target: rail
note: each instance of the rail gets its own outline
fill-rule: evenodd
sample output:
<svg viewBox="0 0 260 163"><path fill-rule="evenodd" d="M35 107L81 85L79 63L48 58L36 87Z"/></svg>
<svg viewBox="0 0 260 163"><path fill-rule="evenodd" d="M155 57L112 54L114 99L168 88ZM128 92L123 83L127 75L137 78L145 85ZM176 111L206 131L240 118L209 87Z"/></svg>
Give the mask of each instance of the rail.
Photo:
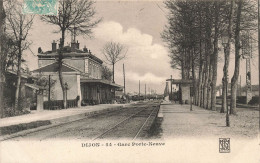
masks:
<svg viewBox="0 0 260 163"><path fill-rule="evenodd" d="M96 137L93 140L93 141L98 139L102 137L111 131L115 129L125 122L136 116L142 112L143 111L147 109L148 108L145 108L141 110L136 113L135 113L119 122L120 123L115 124L115 125L104 132L100 134ZM155 106L149 115L146 119L145 121L139 129L135 135L133 139L133 140L136 139L141 132L148 121L156 109L156 108Z"/></svg>

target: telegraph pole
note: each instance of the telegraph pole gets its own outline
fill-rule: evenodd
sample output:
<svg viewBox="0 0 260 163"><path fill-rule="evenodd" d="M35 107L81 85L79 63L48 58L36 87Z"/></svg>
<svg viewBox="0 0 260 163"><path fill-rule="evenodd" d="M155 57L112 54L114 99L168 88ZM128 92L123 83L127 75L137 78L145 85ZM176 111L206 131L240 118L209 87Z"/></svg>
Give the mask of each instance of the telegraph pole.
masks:
<svg viewBox="0 0 260 163"><path fill-rule="evenodd" d="M140 96L140 79L139 81L139 98Z"/></svg>
<svg viewBox="0 0 260 163"><path fill-rule="evenodd" d="M125 87L126 89L125 84L125 72L124 63L123 65L123 72L124 84L124 95L126 94Z"/></svg>
<svg viewBox="0 0 260 163"><path fill-rule="evenodd" d="M242 93L241 88L242 90L241 81L241 76L240 74L240 78L239 91L239 96L242 96Z"/></svg>
<svg viewBox="0 0 260 163"><path fill-rule="evenodd" d="M50 104L50 100L51 88L51 75L49 75L49 82L48 80L49 84L49 89L48 92L49 90L48 97L48 101Z"/></svg>
<svg viewBox="0 0 260 163"><path fill-rule="evenodd" d="M146 98L146 82L145 84L145 100Z"/></svg>

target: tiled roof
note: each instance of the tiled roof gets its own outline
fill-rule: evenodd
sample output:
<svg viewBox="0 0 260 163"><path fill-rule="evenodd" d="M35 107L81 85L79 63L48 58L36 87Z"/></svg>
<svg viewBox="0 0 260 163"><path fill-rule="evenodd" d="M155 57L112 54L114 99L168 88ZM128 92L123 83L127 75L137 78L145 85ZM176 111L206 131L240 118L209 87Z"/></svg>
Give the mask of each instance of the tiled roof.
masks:
<svg viewBox="0 0 260 163"><path fill-rule="evenodd" d="M25 83L25 86L29 87L36 90L42 89L46 89L43 87L35 84Z"/></svg>
<svg viewBox="0 0 260 163"><path fill-rule="evenodd" d="M102 64L103 62L103 61L94 55L90 52L79 50L81 49L72 48L69 46L65 46L64 49L63 56L64 58L69 57L88 57ZM51 51L41 52L43 53L38 53L38 57L41 58L49 58L58 57L58 55L59 55L57 51L59 50L59 49L55 52Z"/></svg>
<svg viewBox="0 0 260 163"><path fill-rule="evenodd" d="M22 78L26 78L27 79L29 77L33 77L31 75L21 72L21 76ZM7 73L9 73L13 75L17 76L17 72L15 72L11 70L7 70Z"/></svg>
<svg viewBox="0 0 260 163"><path fill-rule="evenodd" d="M82 78L81 77L80 82L85 83L100 83L112 86L118 88L122 88L122 86L115 83L113 83L110 81L102 79L92 79L86 78Z"/></svg>
<svg viewBox="0 0 260 163"><path fill-rule="evenodd" d="M50 64L35 70L32 72L57 72L58 70L58 62L56 62L51 64ZM81 71L64 63L62 65L61 71L62 69L62 72L79 72Z"/></svg>

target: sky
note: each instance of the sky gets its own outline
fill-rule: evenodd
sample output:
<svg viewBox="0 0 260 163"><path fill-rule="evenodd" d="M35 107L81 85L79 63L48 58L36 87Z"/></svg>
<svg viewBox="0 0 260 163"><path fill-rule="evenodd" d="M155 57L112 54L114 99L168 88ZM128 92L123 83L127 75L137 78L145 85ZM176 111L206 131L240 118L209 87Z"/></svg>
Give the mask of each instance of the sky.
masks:
<svg viewBox="0 0 260 163"><path fill-rule="evenodd" d="M123 86L123 64L125 65L126 79L126 92L138 92L139 86L139 79L141 84L141 93L144 93L145 85L146 83L147 92L152 89L159 93L163 93L166 81L172 74L175 79L181 78L179 70L173 70L170 66L170 59L168 56L168 50L161 38L160 35L167 23L166 15L168 14L162 1L96 1L95 8L97 12L96 18L102 18L102 22L93 30L93 38L88 38L88 39L78 36L77 39L80 43L80 48L86 47L91 50L93 54L102 59L105 60L101 50L105 43L109 41L119 42L128 48L127 57L115 65L115 82ZM27 39L33 42L29 50L26 51L25 57L28 67L32 70L38 68L37 57L37 50L40 46L44 51L51 50L51 41L60 39L61 35L53 32L57 28L54 26L41 21L37 15L32 28ZM253 57L251 65L252 71L252 84L258 84L258 77L257 73L258 67L257 57ZM217 83L220 84L223 73L223 58L218 65L218 78ZM241 66L241 76L242 86L245 82L245 61L242 59ZM229 69L229 77L232 77L234 69L234 51L231 55L231 61ZM70 44L70 34L67 32L66 44ZM219 57L223 56L223 50L220 50Z"/></svg>

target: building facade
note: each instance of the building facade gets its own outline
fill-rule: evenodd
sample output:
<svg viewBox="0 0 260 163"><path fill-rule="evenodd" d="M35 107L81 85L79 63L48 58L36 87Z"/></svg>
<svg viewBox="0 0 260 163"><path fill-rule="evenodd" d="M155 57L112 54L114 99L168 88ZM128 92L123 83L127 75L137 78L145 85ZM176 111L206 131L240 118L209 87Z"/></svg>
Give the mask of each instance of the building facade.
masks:
<svg viewBox="0 0 260 163"><path fill-rule="evenodd" d="M81 51L79 47L79 43L75 41L71 43L71 46L65 46L63 50L62 69L62 75L64 82L66 85L67 99L72 100L77 99L78 103L78 106L83 105L97 104L104 103L111 103L114 98L114 94L115 90L122 87L118 85L107 80L102 80L102 67L103 61L94 55L85 46ZM63 95L59 80L58 67L59 49L57 49L57 44L53 40L52 46L52 50L44 52L39 47L38 52L38 64L39 68L33 71L34 75L38 75L46 80L49 84L49 88L45 94L44 101L58 101L63 100Z"/></svg>

